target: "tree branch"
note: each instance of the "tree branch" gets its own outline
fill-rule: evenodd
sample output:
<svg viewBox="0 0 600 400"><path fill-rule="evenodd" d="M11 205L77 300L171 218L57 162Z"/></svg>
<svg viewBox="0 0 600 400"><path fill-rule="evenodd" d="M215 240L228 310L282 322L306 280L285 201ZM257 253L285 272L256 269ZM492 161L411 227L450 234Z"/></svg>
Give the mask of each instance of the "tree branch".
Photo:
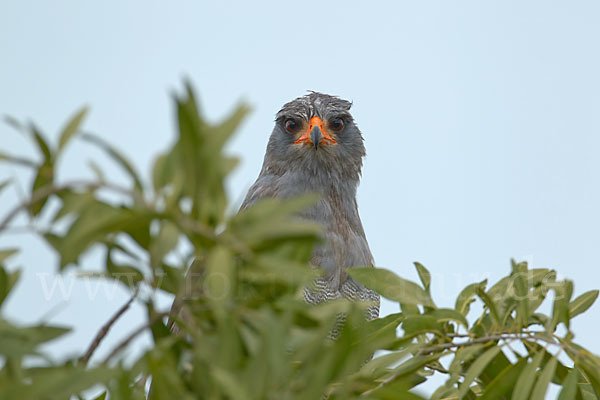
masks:
<svg viewBox="0 0 600 400"><path fill-rule="evenodd" d="M440 351L443 351L455 348L465 347L481 343L485 343L497 340L504 340L507 345L512 341L517 340L540 340L549 344L558 345L562 348L565 346L561 343L558 343L550 338L536 335L542 332L522 332L516 333L502 332L504 333L477 338L472 338L464 342L456 343L444 343L423 348L416 353L415 356L423 356ZM393 374L380 382L377 386L361 393L361 398L371 394L375 391L385 386L391 382L396 378L397 374ZM447 336L458 338L470 338L470 336L466 334L450 334ZM426 366L432 369L447 373L447 371L442 371L438 368L428 364Z"/></svg>
<svg viewBox="0 0 600 400"><path fill-rule="evenodd" d="M510 341L515 340L539 340L544 341L549 344L558 345L554 340L541 336L536 335L529 332L523 332L519 333L503 333L476 338L464 342L456 343L445 343L423 348L416 354L423 355L452 348L457 348L469 346L480 343L486 343L491 341L500 340ZM461 334L454 337L463 337Z"/></svg>
<svg viewBox="0 0 600 400"><path fill-rule="evenodd" d="M165 317L169 315L169 312L162 312L156 314L145 324L141 326L133 332L114 348L104 360L101 364L106 364L117 354L124 348L133 340L140 334L150 327L156 322Z"/></svg>
<svg viewBox="0 0 600 400"><path fill-rule="evenodd" d="M98 189L102 188L109 189L114 191L131 197L135 199L144 199L141 193L127 189L117 185L104 182L73 181L60 185L56 185L52 184L44 186L34 191L30 199L19 204L9 211L0 223L0 233L4 230L16 215L21 211L32 206L50 195L55 194L63 190L79 187L87 189Z"/></svg>
<svg viewBox="0 0 600 400"><path fill-rule="evenodd" d="M137 296L138 290L136 290L130 299L106 322L98 332L88 348L88 349L84 355L80 357L79 362L84 366L86 366L89 360L102 341L116 321L127 311L134 300Z"/></svg>

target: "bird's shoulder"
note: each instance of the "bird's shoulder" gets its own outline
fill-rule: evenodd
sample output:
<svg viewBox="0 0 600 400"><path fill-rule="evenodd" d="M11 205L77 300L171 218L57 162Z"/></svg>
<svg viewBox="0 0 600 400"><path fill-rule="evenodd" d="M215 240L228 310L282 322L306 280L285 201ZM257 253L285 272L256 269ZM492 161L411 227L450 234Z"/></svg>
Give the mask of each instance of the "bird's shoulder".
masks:
<svg viewBox="0 0 600 400"><path fill-rule="evenodd" d="M261 174L254 183L249 189L243 202L239 210L243 210L250 206L259 200L265 198L273 198L278 197L278 189L276 182L278 177L272 174Z"/></svg>

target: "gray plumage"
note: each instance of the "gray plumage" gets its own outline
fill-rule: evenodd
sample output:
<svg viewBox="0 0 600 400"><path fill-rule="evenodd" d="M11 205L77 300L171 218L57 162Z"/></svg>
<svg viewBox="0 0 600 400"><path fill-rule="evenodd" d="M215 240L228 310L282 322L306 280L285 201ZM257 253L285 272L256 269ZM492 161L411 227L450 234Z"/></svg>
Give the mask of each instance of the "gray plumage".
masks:
<svg viewBox="0 0 600 400"><path fill-rule="evenodd" d="M264 197L281 198L316 192L320 197L318 203L302 213L301 217L318 222L325 227L325 241L314 249L311 263L323 271L312 287L305 290L305 298L307 302L314 304L341 297L356 301L366 301L374 303L368 309L367 319L377 318L379 311L379 296L354 280L346 274L345 269L355 266L373 266L374 262L365 235L357 208L356 193L361 175L362 160L366 153L362 135L350 113L351 103L333 96L311 92L284 105L276 116L276 122L268 143L261 171L256 181L250 188L242 205L241 210ZM312 128L313 123L319 125Z"/></svg>

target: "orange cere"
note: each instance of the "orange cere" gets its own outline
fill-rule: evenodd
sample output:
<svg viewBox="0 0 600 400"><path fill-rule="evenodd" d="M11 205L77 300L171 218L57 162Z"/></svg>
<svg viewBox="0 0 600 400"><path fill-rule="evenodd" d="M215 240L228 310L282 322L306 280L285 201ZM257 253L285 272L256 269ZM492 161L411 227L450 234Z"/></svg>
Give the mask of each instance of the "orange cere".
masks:
<svg viewBox="0 0 600 400"><path fill-rule="evenodd" d="M304 142L312 143L310 138L310 134L312 130L315 126L319 126L324 140L326 140L332 143L336 143L336 140L330 136L328 132L325 129L321 118L314 116L309 122L309 127L295 143L298 144Z"/></svg>

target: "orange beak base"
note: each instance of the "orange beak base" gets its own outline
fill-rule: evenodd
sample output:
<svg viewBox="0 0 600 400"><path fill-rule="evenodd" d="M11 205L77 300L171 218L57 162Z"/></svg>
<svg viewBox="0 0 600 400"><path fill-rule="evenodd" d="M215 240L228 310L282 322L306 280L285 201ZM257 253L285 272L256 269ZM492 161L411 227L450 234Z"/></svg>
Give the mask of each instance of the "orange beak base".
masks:
<svg viewBox="0 0 600 400"><path fill-rule="evenodd" d="M330 136L328 132L325 129L321 118L315 116L310 120L308 129L305 131L299 139L294 142L297 144L306 142L313 145L310 135L311 132L315 126L318 126L322 133L322 137L321 141L322 143L325 139L331 143L336 143L336 140Z"/></svg>

